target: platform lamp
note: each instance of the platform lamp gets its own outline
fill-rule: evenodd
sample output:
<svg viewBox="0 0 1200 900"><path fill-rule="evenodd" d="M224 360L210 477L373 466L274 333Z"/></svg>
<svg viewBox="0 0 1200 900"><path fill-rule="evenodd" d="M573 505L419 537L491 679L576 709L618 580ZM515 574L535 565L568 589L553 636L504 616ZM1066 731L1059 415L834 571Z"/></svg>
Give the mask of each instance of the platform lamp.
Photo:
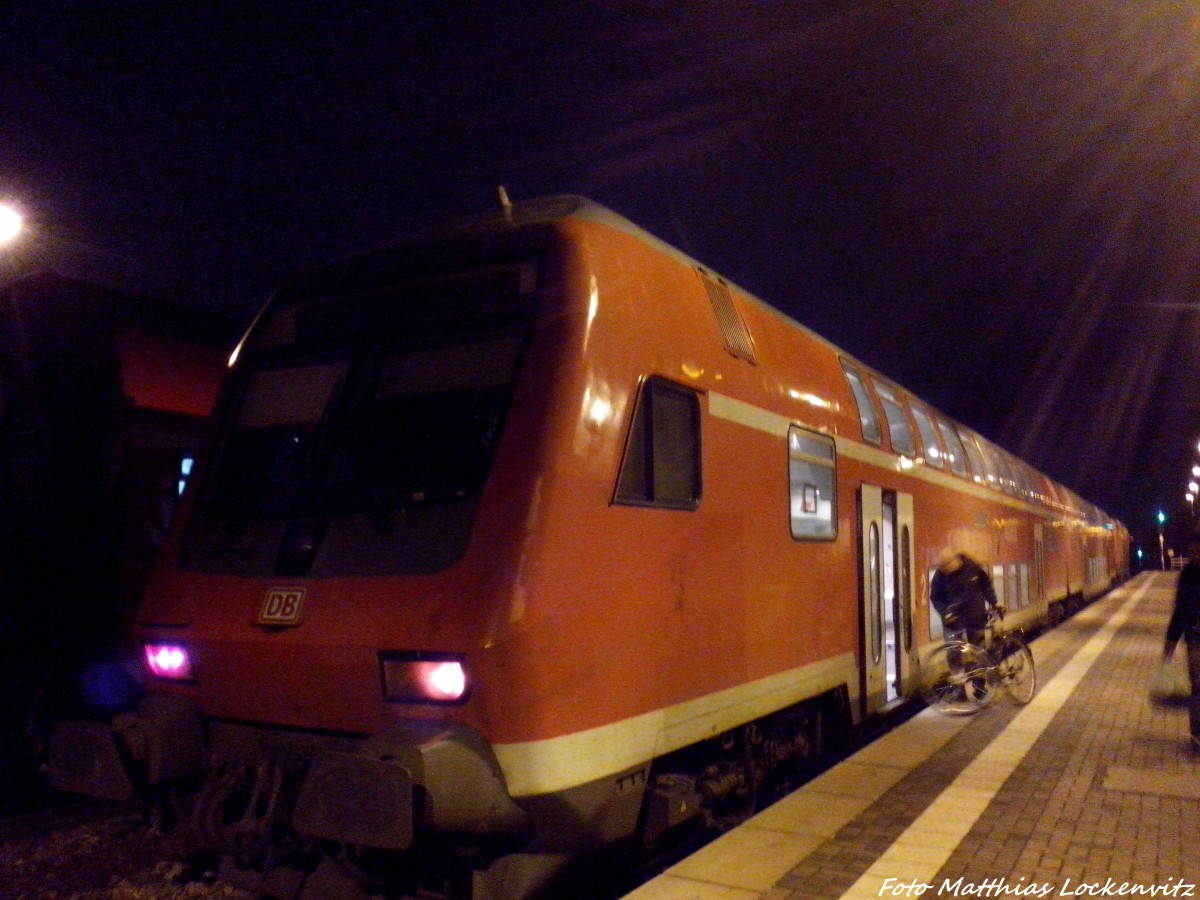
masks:
<svg viewBox="0 0 1200 900"><path fill-rule="evenodd" d="M23 218L19 211L9 204L0 203L0 246L4 246L14 241L21 231L23 226Z"/></svg>
<svg viewBox="0 0 1200 900"><path fill-rule="evenodd" d="M1167 570L1164 533L1164 527L1167 518L1165 513L1161 509L1156 514L1158 539L1160 548L1160 563L1163 570Z"/></svg>
<svg viewBox="0 0 1200 900"><path fill-rule="evenodd" d="M17 267L13 253L8 252L8 248L15 244L23 229L24 223L23 217L17 208L8 203L0 202L0 287L8 283L15 275Z"/></svg>
<svg viewBox="0 0 1200 900"><path fill-rule="evenodd" d="M1200 484L1195 480L1188 482L1186 498L1188 515L1188 525L1189 531L1194 530L1196 526L1196 521L1195 500L1197 495L1200 495Z"/></svg>

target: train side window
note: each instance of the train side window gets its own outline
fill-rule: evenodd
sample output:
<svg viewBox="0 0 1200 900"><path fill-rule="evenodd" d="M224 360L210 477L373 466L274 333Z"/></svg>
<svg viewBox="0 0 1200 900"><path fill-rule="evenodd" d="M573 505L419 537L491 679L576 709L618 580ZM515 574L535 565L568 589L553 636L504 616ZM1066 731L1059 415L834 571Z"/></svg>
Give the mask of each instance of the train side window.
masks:
<svg viewBox="0 0 1200 900"><path fill-rule="evenodd" d="M863 439L878 446L882 443L882 433L877 413L868 389L859 372L843 359L842 366L854 396L858 410Z"/></svg>
<svg viewBox="0 0 1200 900"><path fill-rule="evenodd" d="M966 455L957 434L946 420L939 418L937 423L947 450L949 467L955 475L967 476Z"/></svg>
<svg viewBox="0 0 1200 900"><path fill-rule="evenodd" d="M194 455L190 453L186 453L179 458L179 462L177 476L177 482L176 497L182 496L192 473L195 461Z"/></svg>
<svg viewBox="0 0 1200 900"><path fill-rule="evenodd" d="M1019 491L1023 498L1029 500L1035 499L1037 495L1034 476L1030 467L1020 459L1014 457L1012 461Z"/></svg>
<svg viewBox="0 0 1200 900"><path fill-rule="evenodd" d="M913 457L917 454L913 433L907 416L896 393L889 387L875 380L874 384L877 395L881 402L889 430L890 443L894 452Z"/></svg>
<svg viewBox="0 0 1200 900"><path fill-rule="evenodd" d="M1002 489L1000 472L996 460L996 449L984 439L973 436L974 440L983 460L988 485L998 490Z"/></svg>
<svg viewBox="0 0 1200 900"><path fill-rule="evenodd" d="M966 454L973 476L973 480L980 484L985 484L987 479L987 472L983 458L978 447L974 442L971 435L959 427L958 434L962 446Z"/></svg>
<svg viewBox="0 0 1200 900"><path fill-rule="evenodd" d="M1027 500L1033 499L1036 495L1036 491L1033 484L1032 474L1030 468L1022 461L1014 457L1014 470L1020 495Z"/></svg>
<svg viewBox="0 0 1200 900"><path fill-rule="evenodd" d="M944 624L940 615L931 603L927 604L929 630L931 639L936 640L942 640L945 636ZM931 585L934 577L937 571L936 567L928 570L925 580L925 585Z"/></svg>
<svg viewBox="0 0 1200 900"><path fill-rule="evenodd" d="M650 379L643 385L635 410L618 479L614 503L694 510L699 503L701 486L699 402L694 392L660 379Z"/></svg>
<svg viewBox="0 0 1200 900"><path fill-rule="evenodd" d="M924 459L926 464L938 468L945 468L935 429L929 415L922 407L912 404L911 409L919 431L924 449Z"/></svg>
<svg viewBox="0 0 1200 900"><path fill-rule="evenodd" d="M1054 482L1046 478L1045 483L1047 494L1047 502L1049 506L1056 508L1063 506L1062 500L1059 494L1059 489Z"/></svg>
<svg viewBox="0 0 1200 900"><path fill-rule="evenodd" d="M997 603L1002 606L1008 606L1009 604L1006 598L1006 588L1005 567L1002 565L993 565L991 568L991 576Z"/></svg>
<svg viewBox="0 0 1200 900"><path fill-rule="evenodd" d="M1044 478L1040 473L1027 463L1022 460L1022 469L1026 485L1029 492L1029 499L1040 503L1044 501L1047 496L1043 487Z"/></svg>
<svg viewBox="0 0 1200 900"><path fill-rule="evenodd" d="M1017 482L1008 457L1004 451L997 449L995 456L998 472L1000 476L1001 487L1004 492L1011 495L1015 495L1018 490Z"/></svg>
<svg viewBox="0 0 1200 900"><path fill-rule="evenodd" d="M791 534L795 540L835 538L837 517L835 485L836 452L832 438L792 426L788 438Z"/></svg>

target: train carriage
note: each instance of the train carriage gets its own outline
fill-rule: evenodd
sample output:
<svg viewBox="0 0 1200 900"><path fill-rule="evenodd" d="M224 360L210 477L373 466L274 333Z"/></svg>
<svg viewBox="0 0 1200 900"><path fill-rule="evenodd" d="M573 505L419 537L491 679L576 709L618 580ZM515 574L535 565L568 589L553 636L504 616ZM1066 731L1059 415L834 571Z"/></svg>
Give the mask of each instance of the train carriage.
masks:
<svg viewBox="0 0 1200 900"><path fill-rule="evenodd" d="M794 781L859 723L921 692L923 654L941 633L927 600L928 574L942 547L956 546L990 566L1007 605L1027 628L1049 619L1053 608L1124 578L1123 527L825 341L610 211L577 197L525 202L305 276L271 298L234 356L214 442L137 619L155 692L106 728L64 722L54 733L52 769L61 788L117 798L199 785L190 826L238 872L281 896L314 896L338 879L481 898L550 895L564 861L599 846L644 841L700 818L718 828L747 813L767 790L765 780Z"/></svg>
<svg viewBox="0 0 1200 900"><path fill-rule="evenodd" d="M129 646L129 631L147 578L165 538L190 459L203 444L207 420L225 369L224 361L237 333L219 318L159 303L149 298L42 271L0 285L0 637L0 811L11 812L37 804L43 785L37 771L44 723L61 716L108 710L136 695L137 685L127 670L137 667L140 648Z"/></svg>

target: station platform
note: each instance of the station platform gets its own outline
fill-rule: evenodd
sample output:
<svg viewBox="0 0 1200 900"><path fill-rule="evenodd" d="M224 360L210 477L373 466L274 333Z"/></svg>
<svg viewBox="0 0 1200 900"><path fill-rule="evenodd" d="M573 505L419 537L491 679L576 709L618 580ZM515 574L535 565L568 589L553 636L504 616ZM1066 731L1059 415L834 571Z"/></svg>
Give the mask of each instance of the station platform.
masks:
<svg viewBox="0 0 1200 900"><path fill-rule="evenodd" d="M1177 578L1176 573L1143 573L1032 642L1039 681L1037 696L1023 709L1002 698L974 717L948 717L928 708L743 824L627 895L626 900L794 900L899 897L1200 897L1200 754L1191 751L1185 710L1151 707L1146 690L1158 663Z"/></svg>

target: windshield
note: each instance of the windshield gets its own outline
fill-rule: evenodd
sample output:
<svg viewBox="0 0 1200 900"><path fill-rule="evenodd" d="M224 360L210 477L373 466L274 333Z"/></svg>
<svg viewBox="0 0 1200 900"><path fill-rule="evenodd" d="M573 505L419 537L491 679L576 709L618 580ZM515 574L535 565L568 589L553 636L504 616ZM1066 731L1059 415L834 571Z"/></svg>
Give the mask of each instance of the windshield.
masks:
<svg viewBox="0 0 1200 900"><path fill-rule="evenodd" d="M452 566L466 551L537 312L540 262L528 256L416 274L408 273L411 255L371 257L298 284L269 304L239 351L234 381L222 402L220 434L200 481L198 501L186 525L180 564L192 570L243 576L316 577L429 573ZM447 253L430 251L424 265L436 268L448 260Z"/></svg>
<svg viewBox="0 0 1200 900"><path fill-rule="evenodd" d="M520 355L522 333L512 331L366 350L344 358L314 360L253 369L243 381L235 419L219 455L207 499L210 509L240 516L330 515L454 500L479 491L488 471Z"/></svg>

